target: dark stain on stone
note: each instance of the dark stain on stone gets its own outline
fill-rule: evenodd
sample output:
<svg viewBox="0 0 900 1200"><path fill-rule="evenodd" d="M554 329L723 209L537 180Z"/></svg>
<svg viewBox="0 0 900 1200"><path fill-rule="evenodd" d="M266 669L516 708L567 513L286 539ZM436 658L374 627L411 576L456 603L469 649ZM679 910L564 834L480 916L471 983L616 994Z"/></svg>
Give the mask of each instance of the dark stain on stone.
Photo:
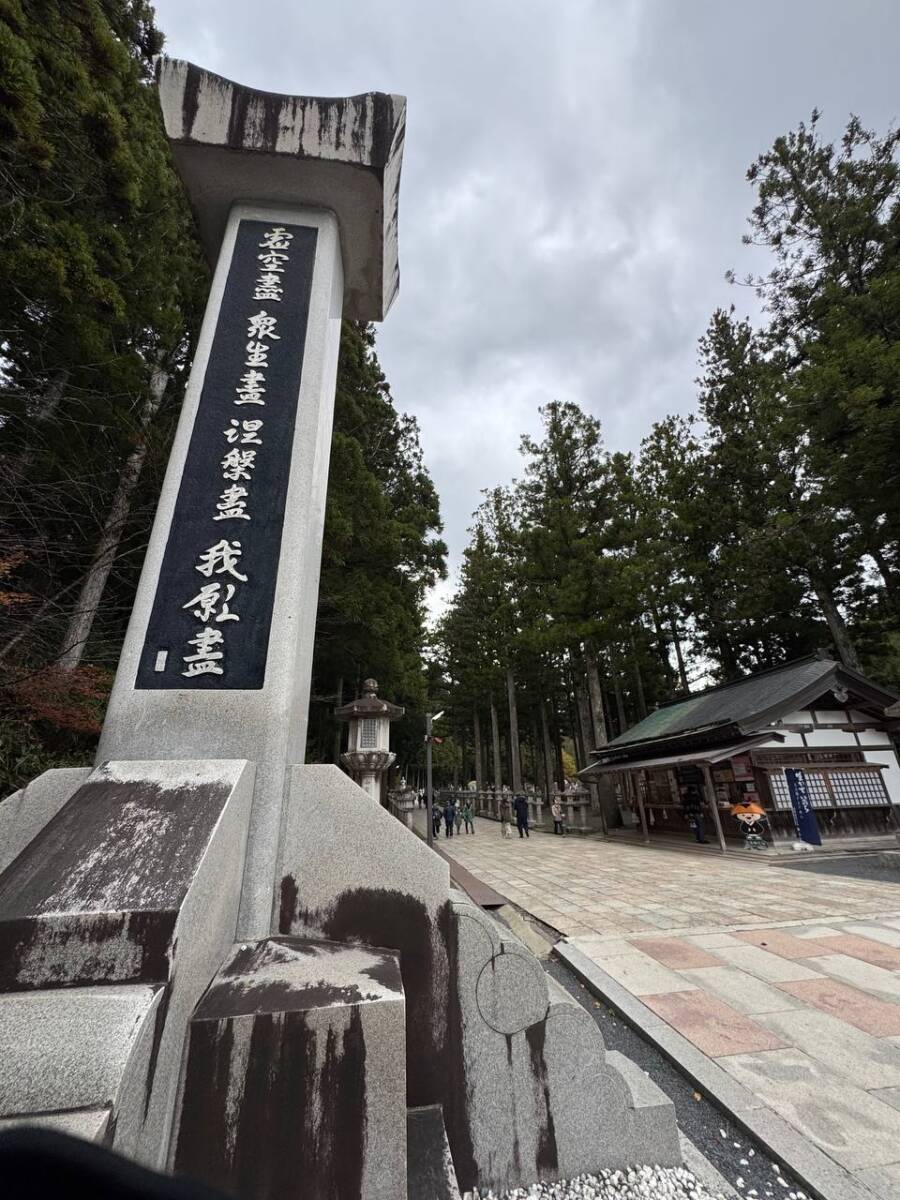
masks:
<svg viewBox="0 0 900 1200"><path fill-rule="evenodd" d="M0 920L64 913L160 911L179 909L232 788L232 781L196 782L186 778L167 787L151 780L119 781L94 773L0 876Z"/></svg>
<svg viewBox="0 0 900 1200"><path fill-rule="evenodd" d="M0 991L15 991L74 986L94 983L165 982L169 976L173 934L177 917L176 912L108 912L87 911L0 920Z"/></svg>
<svg viewBox="0 0 900 1200"><path fill-rule="evenodd" d="M508 1066L512 1067L513 1056L512 1039L512 1035L508 1033L504 1035L506 1043L507 1059Z"/></svg>
<svg viewBox="0 0 900 1200"><path fill-rule="evenodd" d="M199 107L199 95L200 85L203 74L202 70L190 62L187 67L182 106L183 130L186 137L192 137L194 123L195 123Z"/></svg>
<svg viewBox="0 0 900 1200"><path fill-rule="evenodd" d="M262 97L263 105L263 118L262 122L263 136L263 148L267 151L272 152L276 150L281 124L281 116L284 105L283 97L264 92Z"/></svg>
<svg viewBox="0 0 900 1200"><path fill-rule="evenodd" d="M240 149L244 147L246 128L246 116L252 92L246 88L235 86L232 91L231 105L227 138L227 145L233 149Z"/></svg>
<svg viewBox="0 0 900 1200"><path fill-rule="evenodd" d="M459 994L459 919L449 901L439 910L438 923L442 940L446 949L448 966L446 1000L447 1040L443 1089L443 1110L445 1127L460 1191L465 1192L473 1190L480 1182L471 1133L471 1089L468 1084L465 1060L462 1009Z"/></svg>
<svg viewBox="0 0 900 1200"><path fill-rule="evenodd" d="M280 934L290 934L297 911L299 891L292 875L286 875L281 879L280 892L279 923L278 928Z"/></svg>
<svg viewBox="0 0 900 1200"><path fill-rule="evenodd" d="M144 1108L144 1120L148 1114L157 1065L160 1046L168 1014L174 984L170 982L165 988L155 1015L153 1036L145 1083Z"/></svg>
<svg viewBox="0 0 900 1200"><path fill-rule="evenodd" d="M195 1176L228 1192L257 1200L282 1200L301 1191L305 1200L360 1200L366 1148L366 1052L359 1010L353 1010L342 1034L310 1030L304 1013L265 1014L254 1019L242 1085L231 1088L232 1096L240 1096L229 1132L229 1079L242 1060L235 1052L231 1021L192 1023L186 1069L182 1123L178 1132L174 1166L179 1173ZM322 1072L316 1072L317 1039L326 1037Z"/></svg>
<svg viewBox="0 0 900 1200"><path fill-rule="evenodd" d="M385 989L398 994L402 994L403 990L402 978L397 959L389 956L384 956L375 963L361 971L361 974L382 985Z"/></svg>
<svg viewBox="0 0 900 1200"><path fill-rule="evenodd" d="M546 1018L526 1028L525 1035L529 1047L536 1102L535 1109L538 1122L538 1135L535 1165L540 1179L558 1177L558 1150L549 1090L548 1075L545 1054L546 1030Z"/></svg>

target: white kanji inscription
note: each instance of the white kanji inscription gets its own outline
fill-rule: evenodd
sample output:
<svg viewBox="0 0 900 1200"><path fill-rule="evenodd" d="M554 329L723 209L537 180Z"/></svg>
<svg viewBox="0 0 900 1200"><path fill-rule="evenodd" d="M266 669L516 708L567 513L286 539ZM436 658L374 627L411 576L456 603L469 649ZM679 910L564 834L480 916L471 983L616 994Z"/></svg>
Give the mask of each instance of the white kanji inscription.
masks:
<svg viewBox="0 0 900 1200"><path fill-rule="evenodd" d="M268 272L280 274L284 272L284 268L281 263L288 261L289 255L273 251L269 251L256 257L263 264L263 268Z"/></svg>
<svg viewBox="0 0 900 1200"><path fill-rule="evenodd" d="M236 484L233 484L222 492L216 505L217 513L212 519L216 521L231 519L238 519L251 520L250 516L246 511L246 499L248 492L246 488Z"/></svg>
<svg viewBox="0 0 900 1200"><path fill-rule="evenodd" d="M240 450L236 448L229 451L221 463L224 478L235 481L242 479L250 480L250 473L255 466L256 450Z"/></svg>
<svg viewBox="0 0 900 1200"><path fill-rule="evenodd" d="M194 568L200 573L208 578L214 575L228 574L240 582L247 582L247 576L239 573L236 568L242 555L241 541L236 540L228 541L224 539L206 550L199 556L199 564Z"/></svg>
<svg viewBox="0 0 900 1200"><path fill-rule="evenodd" d="M195 653L183 656L183 661L188 665L186 670L182 671L182 675L190 677L206 673L223 674L223 668L219 664L224 657L223 651L215 648L223 644L224 638L221 631L208 626L197 632L194 638L190 639L188 644L196 648Z"/></svg>
<svg viewBox="0 0 900 1200"><path fill-rule="evenodd" d="M247 334L248 338L261 340L265 338L280 340L280 335L275 334L274 329L277 323L277 318L268 315L265 309L249 318Z"/></svg>
<svg viewBox="0 0 900 1200"><path fill-rule="evenodd" d="M264 373L251 369L241 375L240 386L235 389L239 399L234 402L237 406L251 404L264 406L265 402L262 398L266 391Z"/></svg>
<svg viewBox="0 0 900 1200"><path fill-rule="evenodd" d="M239 615L230 611L229 604L236 591L235 584L225 583L225 594L222 596L222 584L217 580L202 586L199 594L182 606L183 609L192 609L192 614L206 625L214 618L216 624L228 621L239 621Z"/></svg>
<svg viewBox="0 0 900 1200"><path fill-rule="evenodd" d="M230 428L223 430L224 435L229 444L233 444L239 440L242 445L249 444L262 445L262 441L257 435L263 425L263 421L258 419L253 420L249 419L241 421L233 418L229 421Z"/></svg>
<svg viewBox="0 0 900 1200"><path fill-rule="evenodd" d="M245 365L249 367L268 367L268 360L267 356L269 347L263 342L252 340L246 344L246 350L247 356L245 360Z"/></svg>
<svg viewBox="0 0 900 1200"><path fill-rule="evenodd" d="M257 244L262 248L276 250L290 250L290 243L293 239L294 235L281 226L275 226L268 230L263 235L263 240Z"/></svg>

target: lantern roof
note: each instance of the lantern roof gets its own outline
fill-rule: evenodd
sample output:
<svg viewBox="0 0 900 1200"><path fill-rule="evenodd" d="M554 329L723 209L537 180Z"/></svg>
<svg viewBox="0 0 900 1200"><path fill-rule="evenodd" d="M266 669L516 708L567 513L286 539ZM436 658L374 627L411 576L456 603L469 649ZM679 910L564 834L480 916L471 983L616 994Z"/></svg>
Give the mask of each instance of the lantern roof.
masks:
<svg viewBox="0 0 900 1200"><path fill-rule="evenodd" d="M334 712L335 716L342 720L348 720L361 718L384 717L391 721L396 720L404 715L404 708L382 699L378 695L378 683L373 679L366 679L363 684L363 696L345 705L335 708Z"/></svg>

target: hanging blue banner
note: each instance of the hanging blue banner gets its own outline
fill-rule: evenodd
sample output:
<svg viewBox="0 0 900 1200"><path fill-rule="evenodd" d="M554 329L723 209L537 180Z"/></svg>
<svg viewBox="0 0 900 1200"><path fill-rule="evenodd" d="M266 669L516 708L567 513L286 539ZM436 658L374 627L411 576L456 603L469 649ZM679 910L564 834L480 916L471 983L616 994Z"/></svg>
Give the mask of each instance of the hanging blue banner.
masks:
<svg viewBox="0 0 900 1200"><path fill-rule="evenodd" d="M822 845L815 812L810 800L806 777L804 771L794 768L785 768L785 772L797 831L801 840L812 845Z"/></svg>

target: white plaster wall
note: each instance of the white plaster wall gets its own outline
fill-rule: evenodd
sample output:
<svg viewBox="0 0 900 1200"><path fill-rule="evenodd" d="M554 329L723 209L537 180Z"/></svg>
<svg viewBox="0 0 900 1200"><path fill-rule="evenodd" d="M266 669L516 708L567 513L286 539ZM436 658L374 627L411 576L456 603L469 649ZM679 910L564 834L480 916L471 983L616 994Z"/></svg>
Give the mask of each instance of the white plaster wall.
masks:
<svg viewBox="0 0 900 1200"><path fill-rule="evenodd" d="M811 747L856 747L857 745L854 734L848 731L832 728L811 730L806 733L807 744Z"/></svg>
<svg viewBox="0 0 900 1200"><path fill-rule="evenodd" d="M877 751L867 750L864 754L865 761L878 764L886 764L888 768L881 773L892 803L900 805L900 765L895 754L892 750Z"/></svg>
<svg viewBox="0 0 900 1200"><path fill-rule="evenodd" d="M879 746L883 747L889 744L889 738L887 733L878 730L871 729L859 731L859 735L860 743L864 746Z"/></svg>

